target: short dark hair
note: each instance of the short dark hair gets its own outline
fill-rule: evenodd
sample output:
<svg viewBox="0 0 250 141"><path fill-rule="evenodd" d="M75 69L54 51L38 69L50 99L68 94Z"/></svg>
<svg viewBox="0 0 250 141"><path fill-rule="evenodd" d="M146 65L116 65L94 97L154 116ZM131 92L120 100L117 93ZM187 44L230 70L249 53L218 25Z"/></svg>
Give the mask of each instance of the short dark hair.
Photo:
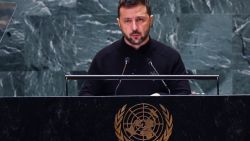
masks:
<svg viewBox="0 0 250 141"><path fill-rule="evenodd" d="M149 0L119 0L118 11L118 19L120 16L120 8L123 7L131 7L141 4L146 6L147 11L148 15L151 15L151 9L150 5Z"/></svg>

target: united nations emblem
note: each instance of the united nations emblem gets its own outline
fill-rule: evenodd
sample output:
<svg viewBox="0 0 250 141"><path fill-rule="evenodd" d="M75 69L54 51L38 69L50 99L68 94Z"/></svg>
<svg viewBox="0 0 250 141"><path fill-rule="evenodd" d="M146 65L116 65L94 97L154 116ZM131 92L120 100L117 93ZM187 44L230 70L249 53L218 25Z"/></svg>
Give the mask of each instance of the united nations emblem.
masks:
<svg viewBox="0 0 250 141"><path fill-rule="evenodd" d="M131 107L127 107L127 105L124 105L117 113L115 117L114 126L116 135L119 140L120 141L168 141L170 136L171 136L173 127L173 119L167 108L160 104L159 107L160 111L155 107L149 104L145 103L140 103L142 104L138 104Z"/></svg>

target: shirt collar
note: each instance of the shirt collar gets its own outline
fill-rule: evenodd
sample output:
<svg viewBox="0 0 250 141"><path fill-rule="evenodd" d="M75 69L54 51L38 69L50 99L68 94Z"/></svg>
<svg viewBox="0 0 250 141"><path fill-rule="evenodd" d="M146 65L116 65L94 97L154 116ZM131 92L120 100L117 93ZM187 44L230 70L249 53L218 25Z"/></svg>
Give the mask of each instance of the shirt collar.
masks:
<svg viewBox="0 0 250 141"><path fill-rule="evenodd" d="M128 55L132 53L136 53L143 54L147 53L147 52L151 47L151 39L149 36L149 41L138 49L136 49L129 45L125 42L124 37L121 39L121 48L124 54L125 53L127 54L128 52Z"/></svg>

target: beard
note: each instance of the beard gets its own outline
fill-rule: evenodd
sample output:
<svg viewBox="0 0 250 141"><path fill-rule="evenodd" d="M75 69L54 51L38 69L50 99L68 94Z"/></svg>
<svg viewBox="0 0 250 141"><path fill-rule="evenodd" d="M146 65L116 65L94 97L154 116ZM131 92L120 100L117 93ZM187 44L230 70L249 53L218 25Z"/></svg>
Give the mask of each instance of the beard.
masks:
<svg viewBox="0 0 250 141"><path fill-rule="evenodd" d="M139 39L135 40L134 39L130 37L131 35L136 34L143 35L140 33L142 32L137 31L137 30L132 32L132 33L129 34L129 36L125 34L123 31L123 34L124 36L127 41L132 45L139 45L145 41L148 37L149 36L150 28L148 28L145 33L144 36L141 36Z"/></svg>

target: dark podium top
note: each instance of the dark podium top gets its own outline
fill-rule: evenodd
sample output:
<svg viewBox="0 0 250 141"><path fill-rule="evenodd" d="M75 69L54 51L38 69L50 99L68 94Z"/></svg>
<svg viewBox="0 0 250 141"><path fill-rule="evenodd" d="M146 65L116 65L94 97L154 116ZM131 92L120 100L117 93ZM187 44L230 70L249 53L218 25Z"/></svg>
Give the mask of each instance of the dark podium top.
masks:
<svg viewBox="0 0 250 141"><path fill-rule="evenodd" d="M250 96L163 96L159 97L139 96L141 97L134 96L132 97L29 97L7 98L0 98L0 138L4 141L96 141L114 141L120 138L124 138L128 140L142 140L146 141L162 139L173 141L245 141L250 139L250 130L249 125L250 117L249 113L250 105Z"/></svg>

